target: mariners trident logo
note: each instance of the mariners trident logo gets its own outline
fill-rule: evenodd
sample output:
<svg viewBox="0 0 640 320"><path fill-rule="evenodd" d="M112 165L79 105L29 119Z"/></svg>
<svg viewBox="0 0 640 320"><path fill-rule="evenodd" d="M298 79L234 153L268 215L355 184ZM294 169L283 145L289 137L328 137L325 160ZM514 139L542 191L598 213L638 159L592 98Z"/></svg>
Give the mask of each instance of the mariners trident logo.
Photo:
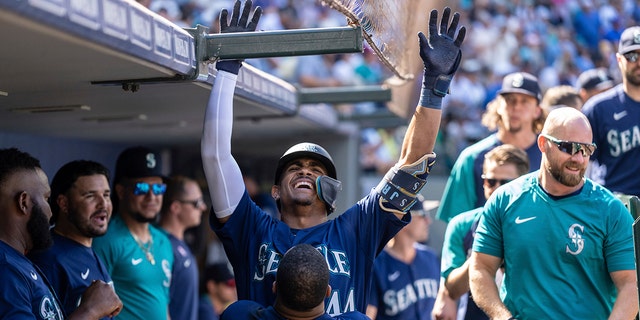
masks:
<svg viewBox="0 0 640 320"><path fill-rule="evenodd" d="M582 236L585 227L578 224L572 224L568 231L568 236L572 243L566 245L566 253L569 253L573 255L577 255L581 253L584 248L584 240Z"/></svg>

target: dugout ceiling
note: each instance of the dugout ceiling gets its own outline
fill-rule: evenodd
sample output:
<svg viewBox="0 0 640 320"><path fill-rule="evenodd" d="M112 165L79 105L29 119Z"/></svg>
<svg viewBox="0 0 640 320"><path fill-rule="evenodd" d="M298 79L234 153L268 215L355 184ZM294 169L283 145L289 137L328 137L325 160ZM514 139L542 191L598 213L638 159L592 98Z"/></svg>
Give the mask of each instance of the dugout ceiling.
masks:
<svg viewBox="0 0 640 320"><path fill-rule="evenodd" d="M85 0L79 1L31 0L27 1L4 1L0 3L0 40L3 44L0 53L0 131L7 132L122 143L138 143L168 145L199 142L204 112L210 91L213 74L205 81L184 81L196 67L193 39L188 32L145 10L134 1L122 0ZM235 101L234 139L241 144L245 141L274 140L317 135L327 136L354 133L353 127L340 122L335 111L328 106L298 108L296 87L248 66L241 73ZM163 79L149 82L123 81L132 79ZM169 77L179 81L165 81Z"/></svg>

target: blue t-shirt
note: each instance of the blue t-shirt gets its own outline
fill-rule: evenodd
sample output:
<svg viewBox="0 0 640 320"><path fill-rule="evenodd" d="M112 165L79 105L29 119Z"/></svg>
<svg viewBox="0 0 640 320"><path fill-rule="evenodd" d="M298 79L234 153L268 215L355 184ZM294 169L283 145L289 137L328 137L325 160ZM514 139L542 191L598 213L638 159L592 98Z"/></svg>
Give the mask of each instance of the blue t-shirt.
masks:
<svg viewBox="0 0 640 320"><path fill-rule="evenodd" d="M191 251L186 243L169 233L165 232L171 243L173 250L174 260L172 272L172 281L170 289L170 297L169 312L172 319L197 320L198 305L198 284L199 279L197 262Z"/></svg>
<svg viewBox="0 0 640 320"><path fill-rule="evenodd" d="M21 253L17 251L0 239L0 317L4 319L28 319L49 320L59 320L64 319L64 315L57 298L51 288L46 279L36 266Z"/></svg>
<svg viewBox="0 0 640 320"><path fill-rule="evenodd" d="M476 233L473 250L504 259L504 285L503 302L517 319L608 319L617 295L616 288L609 273L622 270L635 270L635 264L632 231L633 218L621 201L605 188L587 179L579 193L561 198L551 198L539 185L538 172L533 172L501 187L493 193L485 206Z"/></svg>
<svg viewBox="0 0 640 320"><path fill-rule="evenodd" d="M60 299L66 314L68 315L74 312L79 305L82 295L94 280L100 280L113 285L110 277L103 263L97 256L92 249L52 231L53 246L45 250L32 252L28 255L29 259L39 267L50 282L54 291Z"/></svg>
<svg viewBox="0 0 640 320"><path fill-rule="evenodd" d="M410 221L410 215L405 215L401 221L393 214L382 210L378 203L379 195L373 191L337 218L307 229L292 229L282 221L272 218L252 202L246 192L228 221L221 225L212 212L212 227L222 242L235 274L238 296L239 300L252 300L264 305L272 305L275 299L272 286L280 259L286 251L297 244L306 243L313 246L326 257L330 273L331 295L325 301L326 312L332 316L351 311L365 312L367 304L367 295L370 290L373 264L375 258L394 235Z"/></svg>
<svg viewBox="0 0 640 320"><path fill-rule="evenodd" d="M285 320L288 319L283 317L277 313L273 306L265 307L254 301L240 300L235 302L225 309L220 318L222 320ZM333 319L344 320L368 320L369 318L362 313L355 311L357 312L349 312L333 317L332 317L326 313L312 320L329 320Z"/></svg>
<svg viewBox="0 0 640 320"><path fill-rule="evenodd" d="M624 194L640 196L640 176L636 174L640 169L640 118L640 101L635 101L624 92L621 84L589 99L585 104L582 110L589 120L593 133L593 138L597 148L590 160L595 161L592 165L590 178L606 187L613 192L619 192Z"/></svg>
<svg viewBox="0 0 640 320"><path fill-rule="evenodd" d="M384 250L376 259L374 265L374 275L372 289L370 293L369 304L377 307L377 314L376 319L417 320L430 320L433 307L437 295L440 277L440 268L437 256L430 248L420 244L415 244L416 252L414 260L409 264L397 259Z"/></svg>

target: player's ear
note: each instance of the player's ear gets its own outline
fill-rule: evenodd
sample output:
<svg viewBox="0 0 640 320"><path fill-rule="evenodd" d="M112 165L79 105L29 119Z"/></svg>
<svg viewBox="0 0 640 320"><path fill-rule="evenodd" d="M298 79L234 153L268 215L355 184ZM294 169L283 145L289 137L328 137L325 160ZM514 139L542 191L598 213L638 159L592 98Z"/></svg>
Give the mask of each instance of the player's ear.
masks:
<svg viewBox="0 0 640 320"><path fill-rule="evenodd" d="M29 194L26 191L22 191L16 195L16 204L18 211L19 211L23 214L28 214L30 198Z"/></svg>
<svg viewBox="0 0 640 320"><path fill-rule="evenodd" d="M271 191L271 195L273 199L277 201L280 198L279 193L279 186L275 185L273 185Z"/></svg>
<svg viewBox="0 0 640 320"><path fill-rule="evenodd" d="M330 297L331 295L331 293L332 289L330 285L327 285L326 293L326 297Z"/></svg>
<svg viewBox="0 0 640 320"><path fill-rule="evenodd" d="M67 196L63 195L64 194L59 194L56 200L58 206L60 210L60 212L68 213L68 200Z"/></svg>
<svg viewBox="0 0 640 320"><path fill-rule="evenodd" d="M276 281L274 281L272 285L272 292L275 294L277 290L276 289Z"/></svg>

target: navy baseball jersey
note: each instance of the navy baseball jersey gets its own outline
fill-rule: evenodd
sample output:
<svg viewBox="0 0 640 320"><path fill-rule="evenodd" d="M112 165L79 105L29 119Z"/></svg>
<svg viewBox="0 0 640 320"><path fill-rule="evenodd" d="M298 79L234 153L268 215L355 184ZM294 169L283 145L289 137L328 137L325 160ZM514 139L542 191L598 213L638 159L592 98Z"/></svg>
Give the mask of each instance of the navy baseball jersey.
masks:
<svg viewBox="0 0 640 320"><path fill-rule="evenodd" d="M94 280L100 280L110 284L113 284L109 275L103 263L97 256L92 249L52 231L53 246L47 249L33 252L28 255L29 259L39 267L50 282L53 289L56 293L60 300L65 313L68 315L75 311L79 305L82 295Z"/></svg>
<svg viewBox="0 0 640 320"><path fill-rule="evenodd" d="M0 239L0 282L0 316L4 319L23 319L56 320L64 319L63 312L58 301L47 280L34 264L25 256Z"/></svg>
<svg viewBox="0 0 640 320"><path fill-rule="evenodd" d="M277 313L273 306L265 307L254 301L240 300L230 305L222 314L220 318L222 320L250 320L254 319L267 320L286 320L286 318ZM349 312L333 317L326 313L312 320L329 320L333 319L350 320L368 320L369 318L361 312Z"/></svg>
<svg viewBox="0 0 640 320"><path fill-rule="evenodd" d="M369 304L377 307L377 314L376 319L385 319L430 320L432 311L437 294L440 277L440 268L437 256L430 248L420 244L415 244L416 255L413 261L409 264L397 259L384 250L376 259L374 265L374 274Z"/></svg>
<svg viewBox="0 0 640 320"><path fill-rule="evenodd" d="M640 169L640 118L640 101L635 101L623 92L622 84L589 99L585 104L582 110L589 120L592 128L594 141L598 147L590 159L595 161L592 168L590 178L614 192L640 196L640 177L636 174Z"/></svg>
<svg viewBox="0 0 640 320"><path fill-rule="evenodd" d="M173 249L174 259L171 278L169 312L172 319L176 319L193 320L197 319L198 307L198 291L199 281L197 261L186 243L169 233L166 233L171 243Z"/></svg>
<svg viewBox="0 0 640 320"><path fill-rule="evenodd" d="M410 215L405 215L401 221L393 214L382 210L379 205L379 195L373 191L337 218L307 229L292 229L283 222L273 218L253 203L246 192L228 221L221 225L212 213L212 227L222 242L234 270L239 300L252 300L264 305L272 305L274 301L272 286L280 259L285 252L296 244L305 243L312 245L325 256L330 272L331 295L326 300L325 305L327 313L332 316L355 310L362 312L366 309L374 259L394 235L411 220Z"/></svg>
<svg viewBox="0 0 640 320"><path fill-rule="evenodd" d="M212 303L207 293L200 294L198 305L198 320L219 320L219 315L215 311Z"/></svg>

